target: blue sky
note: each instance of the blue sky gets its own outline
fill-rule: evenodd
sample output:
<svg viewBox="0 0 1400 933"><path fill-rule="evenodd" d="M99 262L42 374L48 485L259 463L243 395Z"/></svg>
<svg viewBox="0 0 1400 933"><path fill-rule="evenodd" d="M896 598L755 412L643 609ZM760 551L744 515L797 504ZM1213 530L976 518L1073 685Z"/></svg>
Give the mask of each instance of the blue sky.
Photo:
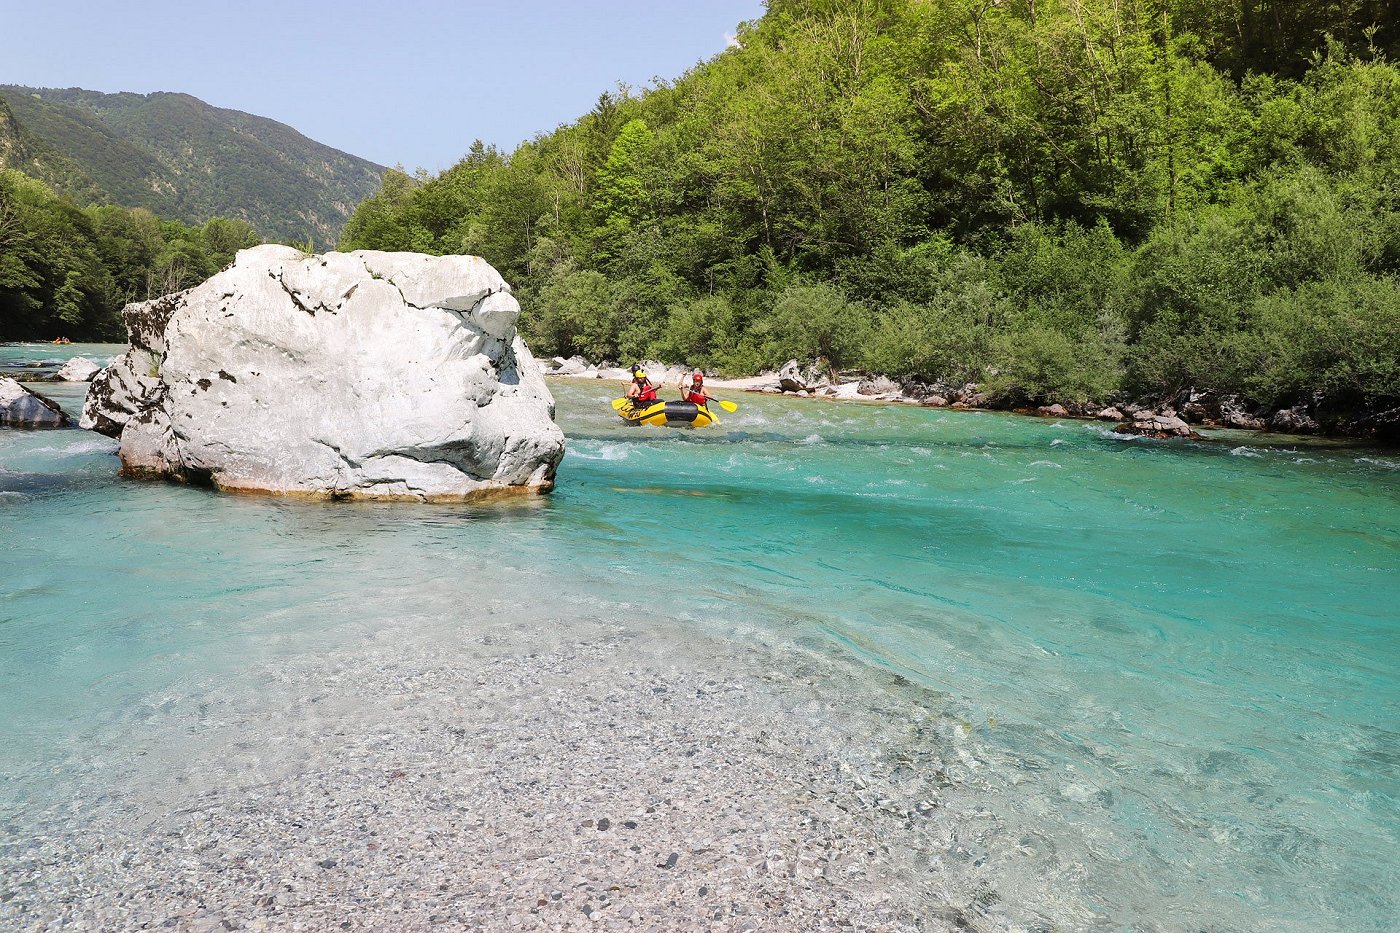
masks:
<svg viewBox="0 0 1400 933"><path fill-rule="evenodd" d="M454 164L476 137L507 148L580 115L619 80L638 87L658 76L672 78L722 50L739 22L762 16L763 0L516 0L508 3L419 0L374 3L295 0L213 3L200 0L134 2L78 0L0 0L0 83L116 91L184 91L215 105L275 118L320 141L384 164L440 170Z"/></svg>

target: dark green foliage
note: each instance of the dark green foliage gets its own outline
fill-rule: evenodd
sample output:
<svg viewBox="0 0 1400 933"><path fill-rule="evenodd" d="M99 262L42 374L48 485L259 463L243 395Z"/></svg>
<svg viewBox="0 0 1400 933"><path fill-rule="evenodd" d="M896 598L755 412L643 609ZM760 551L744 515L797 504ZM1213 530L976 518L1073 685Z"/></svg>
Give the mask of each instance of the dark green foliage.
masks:
<svg viewBox="0 0 1400 933"><path fill-rule="evenodd" d="M247 220L267 239L333 243L353 206L373 191L383 171L382 167L318 143L275 121L209 105L184 93L107 94L79 89L42 89L0 85L0 167L18 168L80 204L105 203L144 208L197 225L216 215Z"/></svg>
<svg viewBox="0 0 1400 933"><path fill-rule="evenodd" d="M121 340L126 339L119 313L125 303L172 292L198 283L231 262L236 252L260 241L246 221L213 218L201 227L189 227L177 221L162 220L146 210L103 206L81 209L40 182L14 170L0 169L0 340L43 339L55 338Z"/></svg>
<svg viewBox="0 0 1400 933"><path fill-rule="evenodd" d="M1256 366L1243 380L1254 396L1268 403L1283 405L1306 399L1313 391L1321 391L1337 404L1364 402L1369 399L1400 399L1400 282L1389 276L1313 282L1292 291L1278 291L1259 301L1253 311L1256 340L1251 343Z"/></svg>
<svg viewBox="0 0 1400 933"><path fill-rule="evenodd" d="M542 352L613 358L657 356L728 371L750 370L798 357L929 381L974 381L1007 403L1104 400L1121 393L1164 395L1194 384L1280 402L1316 389L1375 402L1394 401L1391 285L1400 268L1400 75L1383 55L1400 37L1381 3L1056 0L770 0L767 16L740 29L740 46L642 94L608 94L580 120L504 154L478 144L463 162L436 178L390 177L349 223L341 246L480 252L518 286L528 335Z"/></svg>

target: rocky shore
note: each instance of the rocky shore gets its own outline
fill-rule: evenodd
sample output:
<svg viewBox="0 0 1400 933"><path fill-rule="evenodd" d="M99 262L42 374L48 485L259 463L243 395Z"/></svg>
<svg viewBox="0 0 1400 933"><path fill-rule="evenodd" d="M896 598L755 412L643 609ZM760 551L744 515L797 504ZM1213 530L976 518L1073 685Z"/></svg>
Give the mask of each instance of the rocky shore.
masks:
<svg viewBox="0 0 1400 933"><path fill-rule="evenodd" d="M944 710L944 700L893 674L787 644L703 657L662 625L648 633L593 622L571 626L563 638L525 625L386 657L371 651L266 671L265 709L215 703L161 724L175 743L140 742L126 753L73 764L91 784L70 804L43 812L0 813L0 926L11 929L224 931L228 930L585 929L754 931L1019 929L1044 911L1078 923L1089 919L1048 889L998 889L998 852L1014 860L1014 840L974 796L980 766L963 724ZM187 748L191 734L214 736L198 753Z"/></svg>
<svg viewBox="0 0 1400 933"><path fill-rule="evenodd" d="M955 384L897 381L880 374L834 374L814 364L803 365L793 359L778 370L740 379L706 379L709 387L832 400L897 403L963 410L1009 411L1032 416L1097 420L1115 423L1117 432L1161 438L1196 437L1195 427L1221 428L1289 434L1350 437L1388 444L1400 443L1400 409L1370 411L1330 405L1324 394L1286 409L1268 409L1236 396L1189 388L1168 399L1112 399L1105 402L1063 402L1030 407L991 395L974 383ZM540 362L544 375L586 379L628 380L628 370L607 364L595 365L578 356ZM671 386L690 369L653 361L642 364L658 385Z"/></svg>

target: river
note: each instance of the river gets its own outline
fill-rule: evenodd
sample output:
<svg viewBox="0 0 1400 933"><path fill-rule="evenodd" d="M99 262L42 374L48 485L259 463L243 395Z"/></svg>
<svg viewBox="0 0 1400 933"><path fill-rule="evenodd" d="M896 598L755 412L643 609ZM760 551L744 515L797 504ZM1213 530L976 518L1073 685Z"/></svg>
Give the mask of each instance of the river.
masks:
<svg viewBox="0 0 1400 933"><path fill-rule="evenodd" d="M744 395L716 430L627 428L609 408L610 384L551 380L569 447L552 496L478 507L303 503L118 478L114 441L82 431L0 431L0 703L8 735L0 750L0 855L18 853L43 819L81 827L138 785L170 813L211 788L236 798L314 765L329 722L343 735L364 727L353 696L378 672L429 654L444 664L488 635L498 651L602 628L648 657L701 658L742 685L774 682L814 728L841 728L851 768L897 754L938 760L942 833L925 836L931 873L966 856L959 879L995 887L998 904L972 921L990 927L1392 930L1400 901L1400 454L1333 441L1215 431L1198 443L1127 438L1091 422ZM120 348L0 346L0 364L114 353ZM838 665L853 692L850 707L791 658ZM899 730L904 691L937 713L938 728ZM40 386L76 413L84 386ZM335 715L307 712L307 692L323 696ZM405 692L395 709L430 719ZM325 675L362 665L357 680Z"/></svg>

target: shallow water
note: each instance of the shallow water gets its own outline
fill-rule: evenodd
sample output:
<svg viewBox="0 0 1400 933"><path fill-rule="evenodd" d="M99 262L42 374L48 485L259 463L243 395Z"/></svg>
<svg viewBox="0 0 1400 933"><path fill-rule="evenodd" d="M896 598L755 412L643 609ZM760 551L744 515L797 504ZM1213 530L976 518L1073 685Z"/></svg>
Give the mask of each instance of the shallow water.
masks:
<svg viewBox="0 0 1400 933"><path fill-rule="evenodd" d="M66 362L76 356L90 360L100 366L105 366L124 350L124 346L108 344L75 343L66 345L57 345L46 343L25 343L21 344L0 344L0 376L8 375L25 381L51 375Z"/></svg>
<svg viewBox="0 0 1400 933"><path fill-rule="evenodd" d="M72 805L101 790L104 765L138 748L167 765L215 744L220 704L254 705L270 686L250 673L275 660L395 651L374 635L392 625L414 633L401 650L505 618L541 626L667 624L739 646L734 663L764 667L766 645L787 641L883 667L942 695L964 725L953 761L975 779L960 782L1002 826L985 850L1005 897L1051 885L1107 928L1389 929L1400 907L1400 455L1333 442L1218 432L1199 444L1127 439L1089 422L739 396L740 411L709 431L627 428L610 412L608 384L552 381L570 448L552 497L481 508L306 504L117 479L113 441L83 431L0 432L0 697L9 735L0 752L0 815ZM114 347L0 347L0 362L112 355ZM37 386L76 413L83 386ZM1079 925L1051 907L1026 905L1028 917ZM251 767L294 768L284 746Z"/></svg>

